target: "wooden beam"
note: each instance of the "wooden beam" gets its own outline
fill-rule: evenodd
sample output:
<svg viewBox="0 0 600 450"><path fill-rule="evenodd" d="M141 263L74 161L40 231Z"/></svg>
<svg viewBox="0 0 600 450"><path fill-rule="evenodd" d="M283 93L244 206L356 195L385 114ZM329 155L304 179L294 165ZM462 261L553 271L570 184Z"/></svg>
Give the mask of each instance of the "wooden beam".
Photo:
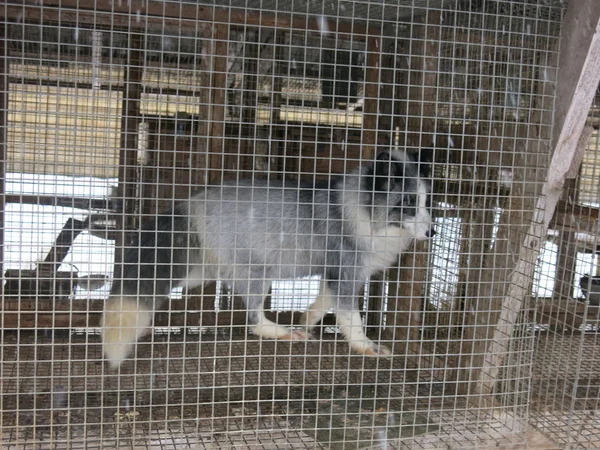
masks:
<svg viewBox="0 0 600 450"><path fill-rule="evenodd" d="M593 219L597 220L600 216L600 208L594 207L583 206L575 204L571 204L564 202L559 202L557 209L557 213L562 214L571 214L576 217Z"/></svg>
<svg viewBox="0 0 600 450"><path fill-rule="evenodd" d="M245 171L254 171L256 168L256 160L258 159L257 150L258 145L256 141L257 133L257 124L256 120L258 103L258 97L259 93L257 89L258 83L260 48L260 32L255 37L256 41L246 39L243 48L243 57L244 61L242 90L240 99L241 117L240 135L244 137L240 141L240 146L238 151L241 153L241 169ZM231 169L226 166L225 169Z"/></svg>
<svg viewBox="0 0 600 450"><path fill-rule="evenodd" d="M140 119L140 103L142 88L143 67L144 59L144 39L142 35L132 33L130 37L129 52L129 60L124 70L124 82L125 88L123 92L121 127L121 140L119 160L119 175L118 196L122 203L122 210L116 216L116 222L115 262L114 279L119 280L121 276L123 250L130 242L130 232L134 229L136 224L134 214L136 209L137 191L137 141Z"/></svg>
<svg viewBox="0 0 600 450"><path fill-rule="evenodd" d="M221 184L223 173L223 167L225 127L226 98L227 84L227 67L229 32L229 26L224 24L215 24L213 31L212 53L208 57L212 59L211 69L210 86L210 104L207 106L211 109L211 114L209 118L210 126L210 137L208 167L209 171L208 176L208 184Z"/></svg>
<svg viewBox="0 0 600 450"><path fill-rule="evenodd" d="M9 77L9 83L13 84L37 86L45 86L63 88L70 88L91 90L93 87L91 83L73 82L55 79L41 79L31 78ZM143 93L148 94L178 96L186 96L192 98L196 98L200 96L199 90L190 90L178 88L155 87L149 86L143 86ZM123 92L126 88L122 86L113 86L109 84L103 84L95 88L99 90L114 92Z"/></svg>
<svg viewBox="0 0 600 450"><path fill-rule="evenodd" d="M108 199L77 197L52 196L34 195L20 195L11 194L3 196L5 203L30 204L51 206L68 207L87 210L117 210L119 202L116 200Z"/></svg>
<svg viewBox="0 0 600 450"><path fill-rule="evenodd" d="M578 158L577 151L583 151L584 145L578 145L592 102L600 81L600 3L595 0L572 0L569 4L563 24L557 90L555 131L554 136L554 153L549 166L541 197L537 199L530 225L518 256L518 260L510 278L508 288L502 304L500 316L484 357L484 363L474 391L487 397L493 394L498 374L508 350L518 316L524 302L528 298L535 267L535 261L546 238L550 222L559 200L567 176L574 160Z"/></svg>
<svg viewBox="0 0 600 450"><path fill-rule="evenodd" d="M330 33L347 33L355 36L380 35L380 27L360 23L328 20L324 26L322 18L298 14L277 14L238 8L213 7L186 3L167 3L156 0L132 0L122 3L111 0L45 0L42 9L38 0L8 0L6 6L0 9L0 17L16 21L25 17L28 21L64 23L110 27L110 29L145 30L149 25L167 29L171 27L178 32L181 28L195 33L199 22L207 22L251 26L320 31L326 26Z"/></svg>
<svg viewBox="0 0 600 450"><path fill-rule="evenodd" d="M424 300L426 291L427 269L429 262L428 242L417 242L400 257L399 266L391 270L389 274L388 325L385 336L393 342L393 353L403 354L415 359L414 363L419 366L425 362L421 359L420 336L420 329L422 325ZM434 124L430 118L435 116L435 101L437 97L437 65L439 61L439 47L441 28L441 12L433 11L417 19L413 26L413 35L410 64L406 71L409 77L408 82L407 110L408 119L405 124L406 146L415 148L430 145L431 141L423 142L423 135L433 136Z"/></svg>
<svg viewBox="0 0 600 450"><path fill-rule="evenodd" d="M367 48L366 69L365 79L366 79L364 96L363 135L363 146L361 158L365 160L373 160L377 152L376 146L377 140L379 109L380 94L382 38L380 37L373 37L367 40Z"/></svg>
<svg viewBox="0 0 600 450"><path fill-rule="evenodd" d="M594 236L598 233L598 222L597 211L594 207L589 209L593 214L587 215L578 208L574 208L574 211L562 210L558 209L555 214L550 224L551 229L556 229L572 231L579 233L585 233Z"/></svg>
<svg viewBox="0 0 600 450"><path fill-rule="evenodd" d="M37 307L37 301L26 300L25 303L11 300L2 300L0 311L0 329L7 330L17 330L46 328L59 329L100 327L103 307L103 302L94 302L92 306L86 309L74 304L75 310L66 309L65 305L58 307L47 302ZM232 327L240 328L247 326L247 312L234 310L216 313L209 311L196 311L192 312L178 311L166 312L160 311L155 313L153 323L155 327ZM282 312L280 313L266 313L269 318L283 325L298 324L302 313L298 312ZM321 323L325 326L335 326L335 318L331 315L327 315ZM85 306L87 302L80 302Z"/></svg>

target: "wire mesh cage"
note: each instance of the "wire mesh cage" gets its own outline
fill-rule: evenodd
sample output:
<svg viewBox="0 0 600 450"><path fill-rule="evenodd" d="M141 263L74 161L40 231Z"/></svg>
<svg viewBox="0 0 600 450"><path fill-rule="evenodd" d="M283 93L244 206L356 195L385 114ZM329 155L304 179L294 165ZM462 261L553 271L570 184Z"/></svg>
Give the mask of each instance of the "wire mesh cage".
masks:
<svg viewBox="0 0 600 450"><path fill-rule="evenodd" d="M597 373L599 363L597 335L598 329L598 232L597 223L598 193L598 147L596 121L598 113L597 94L589 114L587 139L583 148L578 176L568 180L543 251L534 286L539 291L536 348L534 356L533 387L534 406L532 413L534 424L566 448L598 448L600 444L595 417L597 412L600 395Z"/></svg>
<svg viewBox="0 0 600 450"><path fill-rule="evenodd" d="M598 297L598 105L593 104L583 136L591 136L576 175L571 174L543 241L531 241L556 144L561 44L568 4L561 0L376 0L207 2L201 1L12 0L1 6L0 139L2 150L2 283L0 383L0 448L320 449L487 448L600 448L597 365Z"/></svg>

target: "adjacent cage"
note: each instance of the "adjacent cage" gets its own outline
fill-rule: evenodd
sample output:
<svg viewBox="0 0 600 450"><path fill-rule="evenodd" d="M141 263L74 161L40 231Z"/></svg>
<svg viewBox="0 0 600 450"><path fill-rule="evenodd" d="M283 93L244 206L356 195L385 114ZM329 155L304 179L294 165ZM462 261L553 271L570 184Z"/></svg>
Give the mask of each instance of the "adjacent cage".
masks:
<svg viewBox="0 0 600 450"><path fill-rule="evenodd" d="M599 301L598 276L599 250L598 218L600 173L598 167L600 156L598 142L598 128L599 100L597 92L588 117L589 135L581 156L582 161L578 177L568 181L542 252L542 263L539 267L535 285L545 288L536 301L538 314L534 358L532 392L532 422L562 447L569 448L600 448L597 420L600 398L600 380L597 375L600 365L598 336L599 326Z"/></svg>
<svg viewBox="0 0 600 450"><path fill-rule="evenodd" d="M570 30L597 27L596 6L577 12L584 0L412 0L237 2L122 0L12 0L1 6L0 107L2 272L0 386L0 448L80 448L243 449L600 448L598 360L598 234L599 186L597 102L592 106L582 140L587 147L565 183L554 216L540 233L540 201L556 194L546 188L563 127L561 95L562 69L572 61L560 48ZM123 286L137 286L133 304L150 308L151 326L136 319L145 332L117 369L104 359L101 340L102 312ZM266 316L285 339L267 339L253 323L258 314L241 299L254 282L263 283ZM437 232L393 252L394 238L430 216ZM345 320L339 285L360 277L352 296L358 320ZM308 308L322 317L311 336L306 336L301 314ZM182 266L198 268L193 277L206 283L180 282ZM388 154L415 157L401 164ZM161 287L168 286L168 301L161 304ZM374 243L372 248L358 249L356 242ZM267 273L283 274L267 285ZM378 183L379 167L389 180ZM140 241L153 244L139 254ZM262 264L262 276L248 269ZM344 263L326 259L344 254ZM264 234L252 225L262 220ZM325 263L317 257L326 246Z"/></svg>

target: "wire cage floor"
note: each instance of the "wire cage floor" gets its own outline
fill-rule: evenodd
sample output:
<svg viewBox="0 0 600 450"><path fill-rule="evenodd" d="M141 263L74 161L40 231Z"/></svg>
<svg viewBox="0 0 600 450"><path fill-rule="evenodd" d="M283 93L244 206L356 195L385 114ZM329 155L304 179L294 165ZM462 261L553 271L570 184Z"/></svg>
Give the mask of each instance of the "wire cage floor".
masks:
<svg viewBox="0 0 600 450"><path fill-rule="evenodd" d="M78 448L193 449L215 448L260 449L459 448L525 448L512 446L523 442L527 427L509 416L493 417L469 407L465 398L456 393L452 384L437 381L434 371L409 367L405 358L377 359L352 356L345 343L334 339L304 343L290 343L224 336L192 335L155 335L154 342L139 343L136 358L127 362L118 374L108 371L102 361L99 337L87 334L53 335L41 333L17 335L4 333L2 366L2 434L0 443L3 449L74 449Z"/></svg>
<svg viewBox="0 0 600 450"><path fill-rule="evenodd" d="M562 448L600 448L600 361L597 357L598 347L598 333L573 333L563 334L547 332L538 336L534 353L532 409L532 421L537 429L541 430Z"/></svg>

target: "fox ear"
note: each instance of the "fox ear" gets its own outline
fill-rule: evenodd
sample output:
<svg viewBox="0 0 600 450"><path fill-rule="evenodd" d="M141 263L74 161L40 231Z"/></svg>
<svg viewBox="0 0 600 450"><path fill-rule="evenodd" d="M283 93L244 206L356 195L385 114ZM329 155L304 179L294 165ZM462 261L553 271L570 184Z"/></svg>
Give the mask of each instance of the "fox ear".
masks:
<svg viewBox="0 0 600 450"><path fill-rule="evenodd" d="M431 167L434 160L434 149L429 147L421 149L417 151L411 152L410 155L418 165L420 175L425 178L430 177L431 173Z"/></svg>
<svg viewBox="0 0 600 450"><path fill-rule="evenodd" d="M377 156L373 169L371 188L376 191L389 191L395 186L396 178L402 176L403 165L394 159L388 151L382 151Z"/></svg>

